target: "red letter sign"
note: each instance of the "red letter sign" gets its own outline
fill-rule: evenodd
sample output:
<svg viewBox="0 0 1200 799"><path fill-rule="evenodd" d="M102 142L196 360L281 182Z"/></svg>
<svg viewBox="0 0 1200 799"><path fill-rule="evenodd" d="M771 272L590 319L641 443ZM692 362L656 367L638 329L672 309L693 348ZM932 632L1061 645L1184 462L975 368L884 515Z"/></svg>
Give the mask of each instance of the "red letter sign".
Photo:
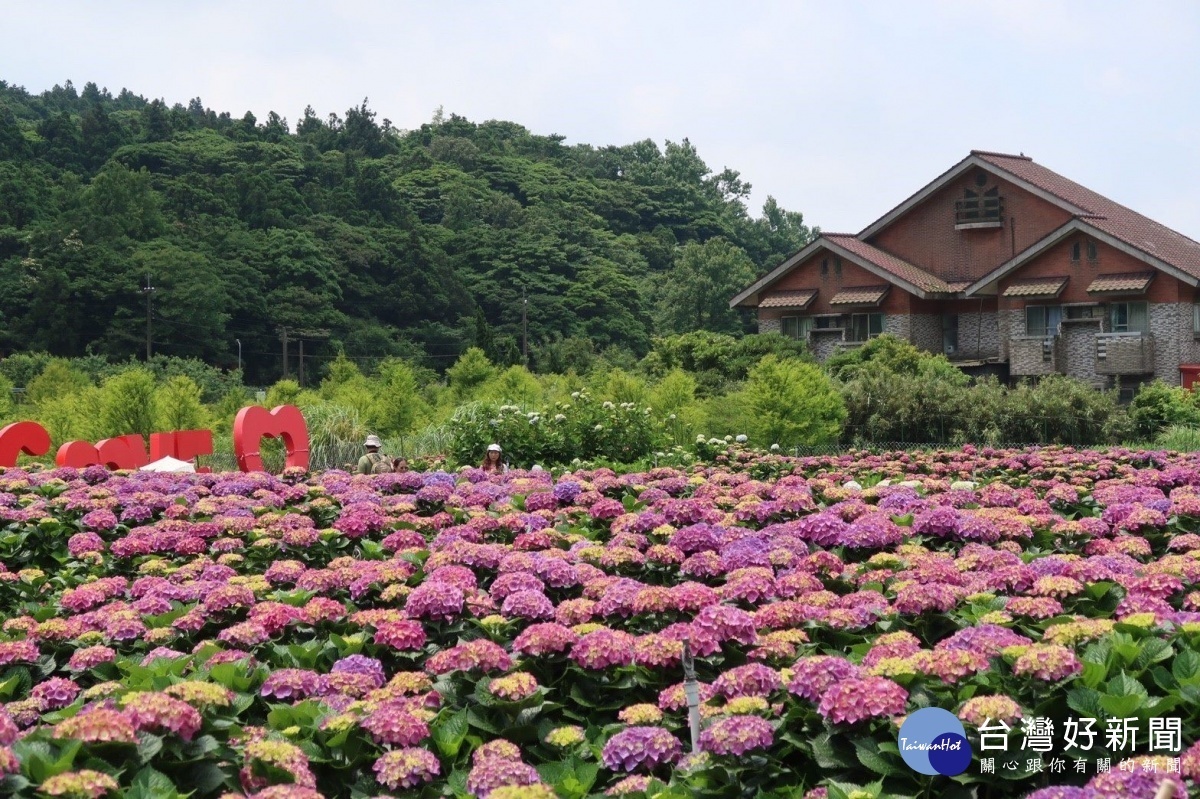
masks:
<svg viewBox="0 0 1200 799"><path fill-rule="evenodd" d="M294 405L277 406L269 412L261 406L251 406L243 408L237 414L233 427L234 447L239 467L243 472L260 471L264 469L260 453L262 437L282 438L287 451L286 466L307 468L309 464L309 441L306 423L299 409Z"/></svg>
<svg viewBox="0 0 1200 799"><path fill-rule="evenodd" d="M35 457L46 454L50 450L51 442L48 433L40 424L28 420L10 424L0 430L0 467L16 467L18 456L22 453Z"/></svg>
<svg viewBox="0 0 1200 799"><path fill-rule="evenodd" d="M152 462L169 456L181 460L190 461L201 455L213 455L213 439L211 430L201 429L152 434L150 438L150 457ZM196 470L203 473L211 472L210 467L201 467Z"/></svg>
<svg viewBox="0 0 1200 799"><path fill-rule="evenodd" d="M149 462L142 436L134 434L103 440L94 445L84 441L74 441L65 443L58 451L56 458L57 466L83 468L92 465L101 465L113 469L137 469Z"/></svg>

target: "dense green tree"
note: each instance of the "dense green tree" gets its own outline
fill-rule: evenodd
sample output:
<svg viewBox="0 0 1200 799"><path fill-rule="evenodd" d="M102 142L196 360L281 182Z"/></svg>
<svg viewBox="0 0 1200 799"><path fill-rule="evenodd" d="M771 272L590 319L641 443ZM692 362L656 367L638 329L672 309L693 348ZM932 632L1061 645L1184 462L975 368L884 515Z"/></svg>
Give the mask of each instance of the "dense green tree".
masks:
<svg viewBox="0 0 1200 799"><path fill-rule="evenodd" d="M729 300L754 279L755 266L743 250L725 239L717 238L701 244L692 242L683 247L664 282L661 298L661 312L667 329L680 333L701 330L728 333L740 332L743 325L739 312L729 307Z"/></svg>
<svg viewBox="0 0 1200 799"><path fill-rule="evenodd" d="M401 132L363 101L341 114L305 109L293 130L281 115L233 114L207 108L199 98L173 105L123 89L115 95L91 82L78 92L70 81L37 95L0 81L0 345L9 351L40 349L56 356L79 357L90 351L123 362L144 352L146 274L154 286L154 350L235 367L239 340L248 381L266 385L284 374L281 332L318 328L329 333L322 341L306 340L306 353L320 362L342 350L370 369L393 356L444 369L474 343L498 366L524 362L523 336L539 369L587 369L593 352L621 353L625 363L650 351L653 336L701 329L741 335L744 321L725 306L731 293L809 239L802 217L769 199L758 219L746 213L750 184L733 168L710 169L690 141L609 146L568 145L563 135L539 135L509 121L475 122L444 112L416 130Z"/></svg>

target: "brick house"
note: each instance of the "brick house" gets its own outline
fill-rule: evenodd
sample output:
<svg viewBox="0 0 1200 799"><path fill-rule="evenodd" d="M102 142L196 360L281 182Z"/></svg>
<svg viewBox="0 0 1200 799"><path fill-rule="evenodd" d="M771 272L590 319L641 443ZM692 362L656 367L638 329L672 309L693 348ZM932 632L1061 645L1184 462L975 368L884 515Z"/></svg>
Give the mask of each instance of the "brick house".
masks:
<svg viewBox="0 0 1200 799"><path fill-rule="evenodd" d="M1156 377L1173 384L1190 383L1200 361L1200 244L1043 167L1026 156L975 151L858 234L824 234L733 298L730 306L757 309L759 330L805 338L819 360L885 332L896 335L926 350L943 353L969 371L996 371L1016 377L1061 373L1106 386L1129 387Z"/></svg>

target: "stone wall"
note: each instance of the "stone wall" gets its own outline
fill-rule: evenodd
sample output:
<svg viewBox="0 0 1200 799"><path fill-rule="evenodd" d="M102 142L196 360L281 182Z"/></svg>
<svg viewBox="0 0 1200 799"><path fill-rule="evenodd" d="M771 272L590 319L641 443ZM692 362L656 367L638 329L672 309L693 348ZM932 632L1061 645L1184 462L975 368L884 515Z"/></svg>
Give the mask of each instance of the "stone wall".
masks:
<svg viewBox="0 0 1200 799"><path fill-rule="evenodd" d="M809 346L810 350L818 362L824 362L841 350L838 345L842 340L842 334L840 330L815 330L810 333Z"/></svg>
<svg viewBox="0 0 1200 799"><path fill-rule="evenodd" d="M942 316L935 314L910 315L910 335L909 339L917 348L940 354L943 350L943 343Z"/></svg>
<svg viewBox="0 0 1200 799"><path fill-rule="evenodd" d="M995 358L1001 353L1001 338L999 316L996 312L985 312L983 313L964 313L958 315L958 348L956 356L966 358Z"/></svg>
<svg viewBox="0 0 1200 799"><path fill-rule="evenodd" d="M1002 361L1011 361L1011 340L1025 335L1025 313L1023 309L1000 311L997 316L999 324L1000 344L999 356Z"/></svg>
<svg viewBox="0 0 1200 799"><path fill-rule="evenodd" d="M889 335L905 340L909 340L911 333L911 316L907 314L888 314L884 316L883 325L883 333Z"/></svg>
<svg viewBox="0 0 1200 799"><path fill-rule="evenodd" d="M1179 365L1183 363L1195 363L1196 349L1192 326L1192 307L1190 303L1162 303L1150 305L1150 330L1155 339L1155 351L1154 376L1171 385L1180 385Z"/></svg>
<svg viewBox="0 0 1200 799"><path fill-rule="evenodd" d="M1101 319L1081 319L1079 320L1066 320L1060 325L1061 333L1060 337L1062 358L1057 370L1068 376L1089 382L1100 389L1108 384L1107 377L1096 374L1097 344L1096 339L1097 333L1101 332Z"/></svg>
<svg viewBox="0 0 1200 799"><path fill-rule="evenodd" d="M773 318L763 318L761 315L758 319L758 332L763 334L770 333L781 333L781 319L777 317Z"/></svg>
<svg viewBox="0 0 1200 799"><path fill-rule="evenodd" d="M1008 341L1010 373L1014 378L1052 374L1057 373L1064 359L1061 336L1052 339L1050 359L1045 358L1045 339L1019 336Z"/></svg>

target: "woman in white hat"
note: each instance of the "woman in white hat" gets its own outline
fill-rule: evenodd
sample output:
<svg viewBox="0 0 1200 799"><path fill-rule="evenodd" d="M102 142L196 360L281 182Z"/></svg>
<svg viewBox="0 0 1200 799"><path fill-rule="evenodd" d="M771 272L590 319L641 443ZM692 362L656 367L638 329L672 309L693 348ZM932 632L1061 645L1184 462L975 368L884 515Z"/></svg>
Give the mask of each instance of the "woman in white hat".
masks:
<svg viewBox="0 0 1200 799"><path fill-rule="evenodd" d="M502 461L502 450L499 444L494 443L488 446L483 462L480 467L483 472L502 472L507 471L507 467Z"/></svg>
<svg viewBox="0 0 1200 799"><path fill-rule="evenodd" d="M358 460L357 469L358 474L373 474L392 470L392 465L388 458L379 451L383 444L377 435L369 435L364 442L364 446L368 452Z"/></svg>

